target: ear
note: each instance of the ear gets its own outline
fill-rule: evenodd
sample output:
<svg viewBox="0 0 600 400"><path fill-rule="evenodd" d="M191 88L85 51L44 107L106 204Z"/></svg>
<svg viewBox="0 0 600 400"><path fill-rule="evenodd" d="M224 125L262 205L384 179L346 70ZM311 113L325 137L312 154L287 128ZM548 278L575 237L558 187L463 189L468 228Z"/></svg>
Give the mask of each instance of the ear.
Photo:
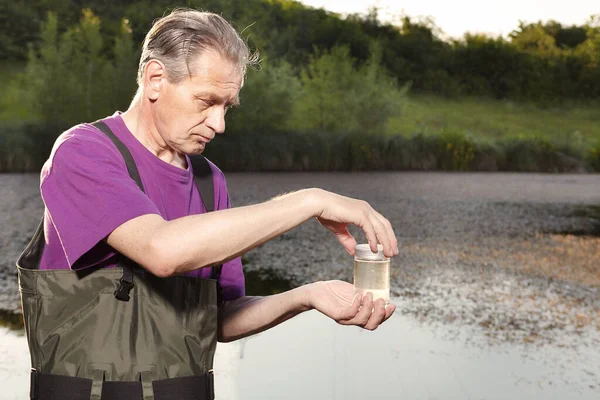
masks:
<svg viewBox="0 0 600 400"><path fill-rule="evenodd" d="M159 96L162 87L166 79L166 71L165 67L163 63L157 60L150 60L146 65L144 73L144 92L147 98L153 101L157 100Z"/></svg>

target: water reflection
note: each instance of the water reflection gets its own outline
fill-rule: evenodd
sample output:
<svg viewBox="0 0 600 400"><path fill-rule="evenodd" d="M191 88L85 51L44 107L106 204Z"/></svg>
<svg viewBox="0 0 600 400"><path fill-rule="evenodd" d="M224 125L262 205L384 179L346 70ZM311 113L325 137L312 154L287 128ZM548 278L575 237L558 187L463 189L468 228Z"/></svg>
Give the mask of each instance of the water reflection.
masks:
<svg viewBox="0 0 600 400"><path fill-rule="evenodd" d="M234 369L230 370L228 376L220 376L220 385L235 385L240 396L230 399L399 399L596 399L600 396L600 348L567 348L509 343L490 345L486 338L476 331L464 328L450 330L443 325L435 326L418 323L412 318L398 313L377 331L371 332L337 325L314 311L300 316L272 330L236 343L220 346L221 351L226 345L230 357L238 358Z"/></svg>
<svg viewBox="0 0 600 400"><path fill-rule="evenodd" d="M23 319L21 313L16 313L12 311L4 310L0 309L0 327L5 327L11 330L18 331L22 331L24 324Z"/></svg>
<svg viewBox="0 0 600 400"><path fill-rule="evenodd" d="M566 235L585 236L600 237L600 205L585 206L581 206L574 208L570 215L572 217L584 218L589 225L585 228L573 229L569 230L565 230L558 232L552 232Z"/></svg>
<svg viewBox="0 0 600 400"><path fill-rule="evenodd" d="M263 269L259 270L250 270L244 271L246 294L249 296L266 296L284 292L291 289L296 286L289 280L284 278L277 274L277 272L271 269Z"/></svg>
<svg viewBox="0 0 600 400"><path fill-rule="evenodd" d="M299 316L271 330L237 342L218 345L215 365L218 400L289 399L415 399L486 399L598 399L600 395L600 346L563 348L556 346L507 343L490 345L486 338L475 329L418 323L414 318L397 313L374 333L351 327L339 326L317 312L313 311ZM27 398L29 361L25 337L17 332L0 327L0 384L3 388L2 399L10 400Z"/></svg>

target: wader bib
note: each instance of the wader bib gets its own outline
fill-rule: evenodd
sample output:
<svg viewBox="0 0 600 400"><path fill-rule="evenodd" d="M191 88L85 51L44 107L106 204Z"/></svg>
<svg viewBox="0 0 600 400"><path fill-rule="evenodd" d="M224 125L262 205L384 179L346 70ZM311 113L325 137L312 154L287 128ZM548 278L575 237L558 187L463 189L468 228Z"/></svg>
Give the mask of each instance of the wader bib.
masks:
<svg viewBox="0 0 600 400"><path fill-rule="evenodd" d="M222 297L218 279L221 267L213 267L211 279L182 276L157 278L121 254L116 268L90 268L83 270L39 270L44 243L43 220L17 263L22 309L32 365L30 398L37 400L210 400L214 398L212 366L217 340L217 309ZM208 212L214 209L214 190L211 170L207 160L200 156L191 157L195 181ZM131 154L103 122L99 121L93 124L110 138L124 157L129 173L143 192L142 182Z"/></svg>

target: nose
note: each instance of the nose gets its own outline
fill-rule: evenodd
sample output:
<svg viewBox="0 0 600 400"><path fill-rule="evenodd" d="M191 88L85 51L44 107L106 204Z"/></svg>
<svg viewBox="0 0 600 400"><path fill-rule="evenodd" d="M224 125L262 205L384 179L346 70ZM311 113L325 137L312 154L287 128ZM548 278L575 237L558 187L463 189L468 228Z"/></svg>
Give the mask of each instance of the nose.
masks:
<svg viewBox="0 0 600 400"><path fill-rule="evenodd" d="M206 125L216 133L219 134L223 133L225 130L225 110L219 107L215 107L213 111L210 113L206 119Z"/></svg>

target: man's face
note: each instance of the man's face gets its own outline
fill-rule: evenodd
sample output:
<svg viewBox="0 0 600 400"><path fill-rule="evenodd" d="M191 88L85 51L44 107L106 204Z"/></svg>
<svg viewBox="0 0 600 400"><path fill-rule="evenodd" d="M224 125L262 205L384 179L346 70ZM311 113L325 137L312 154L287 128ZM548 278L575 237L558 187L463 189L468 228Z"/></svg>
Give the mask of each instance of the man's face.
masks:
<svg viewBox="0 0 600 400"><path fill-rule="evenodd" d="M162 80L157 98L153 102L152 110L156 128L165 145L180 153L191 155L203 152L208 142L214 138L217 133L223 133L225 129L225 113L230 106L238 104L238 95L243 83L243 74L236 66L215 52L210 51L204 53L189 66L193 75L176 84L169 83L166 79Z"/></svg>

